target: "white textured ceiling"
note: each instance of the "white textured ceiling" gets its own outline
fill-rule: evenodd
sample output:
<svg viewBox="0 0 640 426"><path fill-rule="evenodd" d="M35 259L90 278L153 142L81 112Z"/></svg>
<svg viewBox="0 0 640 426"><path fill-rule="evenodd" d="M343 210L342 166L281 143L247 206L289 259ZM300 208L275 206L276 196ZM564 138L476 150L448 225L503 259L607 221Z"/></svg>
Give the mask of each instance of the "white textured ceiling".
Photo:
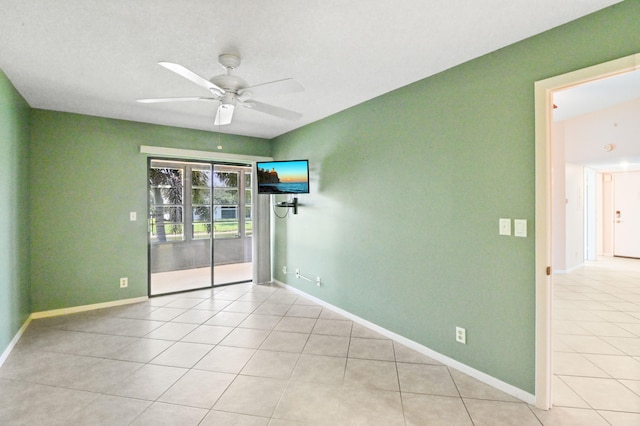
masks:
<svg viewBox="0 0 640 426"><path fill-rule="evenodd" d="M634 71L596 80L554 93L553 102L558 107L554 111L554 121L570 127L572 136L564 140L566 162L582 165L603 172L640 171L640 136L638 132L638 119L640 112L640 71ZM605 149L605 145L613 148Z"/></svg>
<svg viewBox="0 0 640 426"><path fill-rule="evenodd" d="M554 93L554 104L558 107L554 111L553 119L557 122L570 119L597 111L605 109L640 98L640 71L633 71L607 78L597 80Z"/></svg>
<svg viewBox="0 0 640 426"><path fill-rule="evenodd" d="M258 100L300 112L304 117L294 123L245 109L238 109L233 123L222 127L221 132L271 138L320 119L372 98L618 2L614 0L490 0L480 1L458 0L321 0L315 1L291 0L0 0L0 67L32 107L197 129L213 130L214 103L141 104L134 101L139 98L208 95L205 90L157 65L158 61L177 62L208 78L222 72L216 57L222 52L240 53L243 64L234 72L253 85L292 76L306 88L304 92Z"/></svg>

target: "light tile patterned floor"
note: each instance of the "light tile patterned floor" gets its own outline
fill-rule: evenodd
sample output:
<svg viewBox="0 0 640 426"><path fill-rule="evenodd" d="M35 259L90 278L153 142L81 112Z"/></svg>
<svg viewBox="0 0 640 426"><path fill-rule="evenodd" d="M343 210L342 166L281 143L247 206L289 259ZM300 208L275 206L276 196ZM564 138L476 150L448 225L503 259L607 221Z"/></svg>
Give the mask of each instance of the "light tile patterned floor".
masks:
<svg viewBox="0 0 640 426"><path fill-rule="evenodd" d="M555 410L540 416L544 419L552 416L556 413L572 412L582 417L573 424L588 425L640 425L640 260L619 258L601 258L568 274L554 276L554 367L555 377L553 386Z"/></svg>
<svg viewBox="0 0 640 426"><path fill-rule="evenodd" d="M639 276L634 272L615 282L599 271L594 277L586 272L587 285L573 274L557 278L557 350L556 409L544 413L472 378L413 351L304 298L276 286L240 285L155 298L143 303L33 321L0 371L0 425L259 425L282 426L305 425L608 425L638 424L640 381L636 371L638 330ZM597 337L597 345L579 338ZM611 309L596 309L602 302ZM591 353L576 350L594 347Z"/></svg>

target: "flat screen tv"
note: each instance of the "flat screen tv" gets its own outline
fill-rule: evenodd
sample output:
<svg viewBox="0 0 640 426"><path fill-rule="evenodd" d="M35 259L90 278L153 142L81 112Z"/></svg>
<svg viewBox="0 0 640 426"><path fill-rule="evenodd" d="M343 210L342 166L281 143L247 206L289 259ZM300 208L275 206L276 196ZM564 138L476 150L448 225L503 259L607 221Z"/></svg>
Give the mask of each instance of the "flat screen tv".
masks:
<svg viewBox="0 0 640 426"><path fill-rule="evenodd" d="M300 194L309 193L309 177L308 160L291 160L287 161L256 162L258 190L258 194Z"/></svg>

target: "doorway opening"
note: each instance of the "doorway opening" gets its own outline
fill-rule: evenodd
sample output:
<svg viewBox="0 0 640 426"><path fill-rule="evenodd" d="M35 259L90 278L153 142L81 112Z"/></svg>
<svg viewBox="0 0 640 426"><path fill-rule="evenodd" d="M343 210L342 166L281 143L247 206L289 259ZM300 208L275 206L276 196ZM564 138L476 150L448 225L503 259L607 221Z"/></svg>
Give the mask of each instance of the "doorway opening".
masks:
<svg viewBox="0 0 640 426"><path fill-rule="evenodd" d="M251 166L242 164L226 164L210 162L158 159L149 159L148 184L149 295L153 296L238 283L251 282L253 278L252 255L253 235Z"/></svg>
<svg viewBox="0 0 640 426"><path fill-rule="evenodd" d="M543 409L549 409L553 406L552 385L554 377L552 313L554 290L553 269L554 261L553 252L559 248L554 245L555 222L553 206L564 206L567 201L566 197L557 197L554 185L554 171L556 156L554 150L554 125L553 121L554 95L566 89L598 80L629 73L640 68L640 53L617 60L537 82L535 86L536 120L536 407ZM584 255L584 245L580 250L580 257ZM593 234L586 237L593 238Z"/></svg>

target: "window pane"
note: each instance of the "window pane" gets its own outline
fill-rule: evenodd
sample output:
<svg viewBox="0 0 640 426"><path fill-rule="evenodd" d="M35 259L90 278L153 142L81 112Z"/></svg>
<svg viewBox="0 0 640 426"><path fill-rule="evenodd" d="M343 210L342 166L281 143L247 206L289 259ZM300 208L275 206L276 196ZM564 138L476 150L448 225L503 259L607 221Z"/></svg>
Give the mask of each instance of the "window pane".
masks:
<svg viewBox="0 0 640 426"><path fill-rule="evenodd" d="M214 206L214 238L236 238L239 236L238 229L238 210L237 206L231 205Z"/></svg>
<svg viewBox="0 0 640 426"><path fill-rule="evenodd" d="M209 206L193 206L193 213L192 217L194 223L211 223L211 214Z"/></svg>
<svg viewBox="0 0 640 426"><path fill-rule="evenodd" d="M170 206L172 207L160 206L152 206L152 214L150 220L150 235L152 242L161 242L182 240L184 239L183 232L182 207Z"/></svg>
<svg viewBox="0 0 640 426"><path fill-rule="evenodd" d="M195 167L192 171L192 187L196 188L197 187L204 187L208 189L210 180L210 171L208 168L204 169L195 169Z"/></svg>
<svg viewBox="0 0 640 426"><path fill-rule="evenodd" d="M184 182L183 169L174 167L153 167L149 169L149 174L150 194L149 192L151 213L150 222L150 237L152 242L163 242L184 240L183 211L183 186Z"/></svg>
<svg viewBox="0 0 640 426"><path fill-rule="evenodd" d="M219 221L215 221L214 226L214 238L218 239L229 238L236 238L239 236L238 231L238 222L235 220L221 220Z"/></svg>
<svg viewBox="0 0 640 426"><path fill-rule="evenodd" d="M211 223L194 223L192 226L192 235L193 239L209 239L211 235Z"/></svg>
<svg viewBox="0 0 640 426"><path fill-rule="evenodd" d="M194 206L192 212L192 218L193 222L192 227L192 235L193 239L197 239L210 238L211 230L211 210L209 206Z"/></svg>
<svg viewBox="0 0 640 426"><path fill-rule="evenodd" d="M236 206L222 206L218 205L214 207L214 221L218 221L232 219L237 219L237 213Z"/></svg>
<svg viewBox="0 0 640 426"><path fill-rule="evenodd" d="M214 204L219 205L238 205L238 189L232 189L214 188Z"/></svg>
<svg viewBox="0 0 640 426"><path fill-rule="evenodd" d="M213 186L216 187L237 188L238 184L238 172L222 172L214 172L214 179Z"/></svg>
<svg viewBox="0 0 640 426"><path fill-rule="evenodd" d="M192 205L209 205L211 202L210 196L211 192L209 189L192 189Z"/></svg>
<svg viewBox="0 0 640 426"><path fill-rule="evenodd" d="M176 168L151 168L149 172L151 204L182 204L183 200L183 170Z"/></svg>
<svg viewBox="0 0 640 426"><path fill-rule="evenodd" d="M216 217L216 220L237 220L238 218L238 210L236 206L216 206L218 207L219 217Z"/></svg>
<svg viewBox="0 0 640 426"><path fill-rule="evenodd" d="M153 219L158 223L166 222L175 223L183 223L182 211L182 207L174 206L167 207L160 205L161 206L155 205L157 206L153 206Z"/></svg>
<svg viewBox="0 0 640 426"><path fill-rule="evenodd" d="M177 187L161 186L153 187L152 186L150 195L152 204L160 205L163 204L174 204L181 205L183 196L183 190L182 186Z"/></svg>

